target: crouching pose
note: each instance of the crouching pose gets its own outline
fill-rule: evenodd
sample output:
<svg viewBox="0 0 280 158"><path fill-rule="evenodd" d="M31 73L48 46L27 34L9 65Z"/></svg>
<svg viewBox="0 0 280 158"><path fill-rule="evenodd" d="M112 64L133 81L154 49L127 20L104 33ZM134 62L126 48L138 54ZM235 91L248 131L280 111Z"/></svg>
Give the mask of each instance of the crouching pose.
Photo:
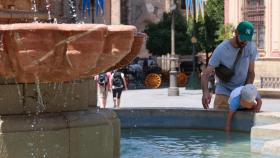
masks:
<svg viewBox="0 0 280 158"><path fill-rule="evenodd" d="M236 109L249 109L254 111L255 112L259 112L261 108L262 104L262 101L260 96L258 92L256 87L252 84L246 84L248 85L238 87L231 92L230 97L228 101L229 105L229 110L227 118L225 127L225 131L228 132L231 130L231 124L234 113L238 110Z"/></svg>

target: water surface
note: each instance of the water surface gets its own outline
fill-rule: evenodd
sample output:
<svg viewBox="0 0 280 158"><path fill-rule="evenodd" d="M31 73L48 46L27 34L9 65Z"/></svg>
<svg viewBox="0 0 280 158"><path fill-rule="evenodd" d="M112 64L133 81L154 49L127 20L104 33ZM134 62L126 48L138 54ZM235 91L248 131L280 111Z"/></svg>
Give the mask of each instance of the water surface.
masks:
<svg viewBox="0 0 280 158"><path fill-rule="evenodd" d="M199 130L181 129L126 129L122 130L121 143L121 158L264 158L264 156L255 155L250 153L250 137L249 133L242 133L232 132L229 134L227 134L223 131ZM269 158L266 155L265 158Z"/></svg>

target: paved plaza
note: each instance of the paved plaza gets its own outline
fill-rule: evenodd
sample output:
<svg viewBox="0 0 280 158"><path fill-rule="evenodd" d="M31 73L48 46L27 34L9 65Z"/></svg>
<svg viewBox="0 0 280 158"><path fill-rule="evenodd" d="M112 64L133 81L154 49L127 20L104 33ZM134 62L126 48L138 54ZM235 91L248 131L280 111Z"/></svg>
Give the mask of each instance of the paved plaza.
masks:
<svg viewBox="0 0 280 158"><path fill-rule="evenodd" d="M123 91L121 100L121 104L120 107L133 107L131 108L141 107L145 108L150 107L162 107L164 108L169 107L173 107L196 108L202 108L201 100L202 96L202 90L186 90L185 88L181 88L179 89L180 95L178 96L168 96L168 88L162 88L160 89L143 89L131 90ZM263 103L262 110L265 111L279 111L280 113L280 99L275 99L263 98ZM112 94L113 93L109 92L107 108L111 108L113 107L113 103ZM214 97L213 95L211 103L210 108L213 108L213 103Z"/></svg>

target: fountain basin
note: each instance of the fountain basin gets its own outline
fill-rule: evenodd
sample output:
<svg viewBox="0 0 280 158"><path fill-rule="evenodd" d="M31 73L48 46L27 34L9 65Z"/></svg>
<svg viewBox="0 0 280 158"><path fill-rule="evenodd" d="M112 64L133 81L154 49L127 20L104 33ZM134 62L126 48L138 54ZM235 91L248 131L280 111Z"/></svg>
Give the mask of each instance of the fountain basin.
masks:
<svg viewBox="0 0 280 158"><path fill-rule="evenodd" d="M224 127L228 111L218 110L207 110L191 108L124 108L115 110L121 122L121 128L126 129L133 133L133 129L165 129L168 134L170 132L166 129L171 129L214 130L224 130ZM280 117L280 112L266 112L254 113L250 111L238 111L233 118L232 127L232 132L242 132L250 134L250 147L251 153L248 157L263 157L272 158L280 156L280 123L279 125ZM133 143L128 150L133 149L138 151L136 152L143 152L143 151L133 147ZM182 148L182 143L184 139L179 140L181 149ZM171 142L160 141L165 145ZM224 139L223 142L230 142L229 139ZM149 142L154 142L150 137ZM144 142L138 141L138 145ZM168 149L172 149L172 147L168 145ZM171 141L177 140L173 137ZM236 145L233 141L230 144ZM174 146L174 141L170 143ZM158 138L159 138L159 135L154 135ZM179 153L182 151L175 150ZM129 151L125 153L129 155ZM172 152L168 152L173 156ZM201 153L196 151L196 154ZM145 133L147 131L141 130ZM148 134L145 136L152 136ZM221 138L222 134L218 137ZM132 136L137 139L138 137ZM150 148L148 150L154 150ZM148 153L150 152L145 151L144 152ZM231 157L228 154L227 157ZM236 158L236 155L232 156ZM243 154L242 157L246 157ZM231 151L231 153L235 150Z"/></svg>
<svg viewBox="0 0 280 158"><path fill-rule="evenodd" d="M138 55L144 38L144 34L137 34L137 30L134 26L120 25L87 24L12 24L10 25L0 25L0 37L1 41L0 52L0 75L9 78L16 78L17 83L34 83L37 79L41 82L55 82L68 81L90 76L108 70L113 67L130 53Z"/></svg>

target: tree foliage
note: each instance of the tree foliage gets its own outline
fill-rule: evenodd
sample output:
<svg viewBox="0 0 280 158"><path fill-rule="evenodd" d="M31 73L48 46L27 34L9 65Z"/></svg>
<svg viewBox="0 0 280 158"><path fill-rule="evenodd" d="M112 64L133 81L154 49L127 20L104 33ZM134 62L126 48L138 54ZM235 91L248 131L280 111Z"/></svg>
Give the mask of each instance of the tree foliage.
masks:
<svg viewBox="0 0 280 158"><path fill-rule="evenodd" d="M164 13L163 17L161 21L155 24L150 24L146 27L144 31L148 36L147 44L146 46L147 48L150 52L151 53L155 55L159 55L166 54L171 52L171 22L172 14L170 13ZM175 13L175 48L176 54L183 54L187 52L190 52L190 37L188 33L187 35L187 22L185 18L180 11L176 10L178 11L173 12Z"/></svg>
<svg viewBox="0 0 280 158"><path fill-rule="evenodd" d="M222 25L216 33L218 37L216 40L218 42L219 42L225 39L230 39L232 36L234 30L234 26L230 24L225 24L227 25Z"/></svg>
<svg viewBox="0 0 280 158"><path fill-rule="evenodd" d="M219 39L217 32L224 24L224 1L218 0L208 0L206 5L205 8L205 39L204 48L206 52L210 52L214 50L217 45L223 40L221 39Z"/></svg>
<svg viewBox="0 0 280 158"><path fill-rule="evenodd" d="M205 7L205 14L204 18L200 15L198 19L195 27L196 31L196 38L198 39L198 43L196 45L197 51L205 50L206 52L210 52L214 50L219 43L223 40L224 36L227 36L229 26L224 26L224 1L218 0L208 0ZM164 13L163 17L161 21L155 24L148 24L144 32L148 35L147 45L146 46L149 51L154 55L159 55L166 54L171 52L171 21L172 13ZM175 48L176 54L192 54L192 48L191 39L193 31L193 21L192 17L189 17L187 22L185 15L184 17L181 12L177 10L175 13Z"/></svg>

